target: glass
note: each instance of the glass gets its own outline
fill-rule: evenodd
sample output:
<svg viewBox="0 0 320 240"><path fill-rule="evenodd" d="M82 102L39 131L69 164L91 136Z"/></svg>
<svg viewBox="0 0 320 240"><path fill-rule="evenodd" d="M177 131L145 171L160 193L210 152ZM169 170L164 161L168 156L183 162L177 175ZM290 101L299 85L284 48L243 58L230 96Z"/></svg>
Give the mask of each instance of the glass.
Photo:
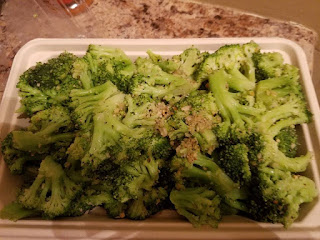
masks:
<svg viewBox="0 0 320 240"><path fill-rule="evenodd" d="M65 10L68 13L74 16L75 15L77 15L85 11L87 11L88 7L93 3L93 0L57 0L60 4Z"/></svg>

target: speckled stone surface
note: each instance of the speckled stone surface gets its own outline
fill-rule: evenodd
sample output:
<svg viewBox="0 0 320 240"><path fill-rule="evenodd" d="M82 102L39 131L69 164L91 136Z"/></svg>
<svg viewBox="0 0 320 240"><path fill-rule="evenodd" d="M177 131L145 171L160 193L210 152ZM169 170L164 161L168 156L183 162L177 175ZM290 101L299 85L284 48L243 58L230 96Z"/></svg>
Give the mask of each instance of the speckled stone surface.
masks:
<svg viewBox="0 0 320 240"><path fill-rule="evenodd" d="M310 68L312 69L314 47L317 41L317 36L316 32L295 23L276 20L249 14L232 9L208 4L176 0L171 1L167 0L95 0L86 12L74 17L69 16L56 1L45 0L25 1L22 9L20 0L11 0L4 4L0 18L0 100L4 90L13 58L22 45L33 38L42 37L88 37L111 38L197 38L220 37L283 37L297 42L306 52Z"/></svg>

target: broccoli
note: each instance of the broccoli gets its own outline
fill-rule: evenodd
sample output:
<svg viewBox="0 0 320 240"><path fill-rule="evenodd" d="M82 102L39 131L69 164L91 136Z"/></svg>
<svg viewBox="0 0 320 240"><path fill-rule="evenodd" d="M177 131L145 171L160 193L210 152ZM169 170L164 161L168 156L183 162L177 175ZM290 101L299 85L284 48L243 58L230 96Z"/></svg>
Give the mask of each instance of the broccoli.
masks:
<svg viewBox="0 0 320 240"><path fill-rule="evenodd" d="M149 191L145 191L142 196L137 199L129 201L127 210L126 211L126 216L130 219L138 220L142 220L162 210L164 206L163 203L165 199L166 199L168 195L167 191L163 188L159 187L161 188L153 188Z"/></svg>
<svg viewBox="0 0 320 240"><path fill-rule="evenodd" d="M251 172L249 160L249 148L243 143L232 145L227 145L223 147L218 150L218 155L216 158L217 165L218 164L234 182L238 182L242 185L248 184L251 179Z"/></svg>
<svg viewBox="0 0 320 240"><path fill-rule="evenodd" d="M310 121L310 116L303 101L299 98L294 97L292 100L272 109L273 110L268 111L262 115L260 121L256 123L256 128L259 133L261 133L261 138L264 145L261 152L257 155L257 159L254 164L270 166L276 168L286 171L296 172L300 172L305 171L311 159L312 155L309 151L305 155L294 157L289 157L284 154L279 148L277 140L275 140L276 136L282 131L280 130L299 124L306 123Z"/></svg>
<svg viewBox="0 0 320 240"><path fill-rule="evenodd" d="M205 187L197 187L193 188L188 188L181 190L172 190L170 194L170 199L174 205L176 209L179 214L185 217L192 223L194 227L199 227L202 225L209 225L212 227L216 228L221 219L220 205L221 199L215 192Z"/></svg>
<svg viewBox="0 0 320 240"><path fill-rule="evenodd" d="M159 177L159 169L161 164L161 160L156 160L147 156L141 156L141 158L137 160L127 161L123 162L120 166L119 173L119 177L115 179L115 186L114 197L121 202L124 203L131 199L137 199L143 195L143 190L150 191L157 181Z"/></svg>
<svg viewBox="0 0 320 240"><path fill-rule="evenodd" d="M124 215L124 211L126 208L126 204L121 203L115 199L112 194L112 187L108 181L98 182L94 185L90 185L84 190L82 195L78 198L73 200L68 209L64 215L67 216L79 216L83 215L88 211L92 210L95 207L100 206L107 210L107 214L111 217L116 218L120 218Z"/></svg>
<svg viewBox="0 0 320 240"><path fill-rule="evenodd" d="M153 53L149 50L147 52L149 56L153 63L159 66L163 71L177 75L180 75L188 77L192 77L192 76L197 69L199 65L207 55L207 53L206 52L202 53L196 48L192 47L183 51L180 55L176 55L174 56L170 59L163 60L161 56Z"/></svg>
<svg viewBox="0 0 320 240"><path fill-rule="evenodd" d="M241 46L237 44L231 45L226 45L220 48L215 52L207 56L201 64L198 69L196 75L197 81L202 82L209 79L207 78L216 71L222 69L223 69L228 73L227 77L228 83L232 89L239 91L249 90L254 89L255 85L255 68L252 59L253 54L260 51L260 47L254 42L250 42Z"/></svg>
<svg viewBox="0 0 320 240"><path fill-rule="evenodd" d="M147 209L145 205L144 204L143 198L139 198L135 200L132 200L129 204L129 206L127 210L126 216L130 219L138 220L142 220L148 217L149 214Z"/></svg>
<svg viewBox="0 0 320 240"><path fill-rule="evenodd" d="M95 45L89 45L86 55L82 58L77 59L73 65L73 77L80 80L84 89L89 89L93 87L98 86L110 81L118 87L120 91L128 92L128 83L134 72L135 66L129 58L121 49L114 48L110 48L105 46Z"/></svg>
<svg viewBox="0 0 320 240"><path fill-rule="evenodd" d="M68 147L74 138L73 128L73 124L70 117L67 109L60 106L54 106L45 110L37 112L36 114L31 117L31 123L27 130L16 130L11 132L12 136L12 146L16 149L29 152L42 154L47 153L52 149L53 151L52 145L56 144L57 145L55 150L60 149L64 146Z"/></svg>
<svg viewBox="0 0 320 240"><path fill-rule="evenodd" d="M218 110L216 105L215 100L212 94L202 91L196 91L190 94L190 95L173 106L174 111L172 116L168 118L165 124L165 127L170 140L179 140L183 139L186 134L190 134L196 138L199 144L202 151L211 154L212 152L218 145L216 137L213 131L214 126L221 122L221 118L218 114Z"/></svg>
<svg viewBox="0 0 320 240"><path fill-rule="evenodd" d="M298 216L299 208L302 203L311 202L317 195L317 191L314 182L306 177L298 175L292 174L290 172L277 169L273 169L268 167L257 168L257 172L253 176L251 196L248 209L251 217L257 221L277 223L282 223L286 228L289 227Z"/></svg>
<svg viewBox="0 0 320 240"><path fill-rule="evenodd" d="M198 88L199 84L190 78L182 77L184 76L170 74L163 71L159 66L154 64L150 59L143 58L139 58L135 61L137 68L137 72L131 79L129 85L129 92L135 96L146 94L150 96L155 99L163 99L169 102L176 102Z"/></svg>
<svg viewBox="0 0 320 240"><path fill-rule="evenodd" d="M53 218L58 216L63 215L68 208L71 202L77 195L81 191L81 187L67 177L66 174L60 164L55 162L51 156L47 156L41 163L38 175L31 186L27 189L23 189L18 196L18 202L28 209L32 209L37 210L42 212L43 216L49 218Z"/></svg>
<svg viewBox="0 0 320 240"><path fill-rule="evenodd" d="M223 201L232 207L241 210L246 210L246 205L241 201L247 198L247 193L245 189L241 189L239 184L233 182L231 178L216 164L214 160L204 155L199 151L192 156L192 158L188 157L184 157L185 155L182 149L177 149L177 155L172 158L171 165L171 170L175 173L176 187L178 190L191 183L197 183L201 185L204 184L211 187L222 197Z"/></svg>
<svg viewBox="0 0 320 240"><path fill-rule="evenodd" d="M96 170L102 166L107 160L113 157L119 160L128 158L122 154L125 154L125 149L129 149L134 147L137 140L143 137L144 129L140 128L134 129L135 128L130 128L126 125L118 118L112 115L112 111L107 111L103 113L96 114L93 119L93 130L92 137L89 148L85 155L81 160L81 164L84 176L91 173L91 172ZM112 162L109 164L105 164L105 167L112 166ZM110 102L114 104L114 99L110 97Z"/></svg>
<svg viewBox="0 0 320 240"><path fill-rule="evenodd" d="M241 132L245 134L252 128L257 119L264 110L264 109L254 107L241 104L235 97L233 93L229 92L227 81L227 73L223 70L217 70L213 74L209 76L209 86L215 98L216 103L219 113L222 117L223 121L219 124L215 130L218 137L218 141L224 141L228 142L228 136L230 135L230 131L233 132L239 132L234 135L244 135ZM235 133L231 133L232 136Z"/></svg>
<svg viewBox="0 0 320 240"><path fill-rule="evenodd" d="M130 95L126 95L127 111L126 115L123 119L123 123L132 128L139 126L154 126L157 120L163 116L163 114L167 114L168 110L166 105L162 103L155 101L151 97L139 96L134 98Z"/></svg>
<svg viewBox="0 0 320 240"><path fill-rule="evenodd" d="M1 149L4 160L9 168L11 173L14 174L21 174L24 172L25 166L28 163L36 163L40 164L41 161L43 157L41 154L31 153L27 151L22 151L13 147L12 132L5 137L5 138L2 142L2 144Z"/></svg>
<svg viewBox="0 0 320 240"><path fill-rule="evenodd" d="M16 202L12 202L4 207L0 212L0 218L3 219L7 219L13 221L17 221L17 220L29 217L38 216L40 215L40 212L36 210L30 209L28 209L22 206L20 203Z"/></svg>
<svg viewBox="0 0 320 240"><path fill-rule="evenodd" d="M72 73L71 72L74 61L78 58L74 55L66 52L59 55L58 57L50 59L47 63L37 63L36 67L30 68L21 75L18 82L17 87L19 89L19 93L21 106L17 112L26 113L29 117L36 112L47 109L53 105L67 105L70 99L69 94L72 89L80 88L81 86L78 80L72 77Z"/></svg>
<svg viewBox="0 0 320 240"><path fill-rule="evenodd" d="M147 138L144 140L148 141L145 145L147 153L153 157L155 159L167 160L168 159L173 155L173 149L168 139L155 134L150 138L149 139Z"/></svg>
<svg viewBox="0 0 320 240"><path fill-rule="evenodd" d="M83 89L75 89L71 91L70 95L72 99L70 106L74 109L72 113L72 118L76 123L76 127L80 129L84 129L86 130L90 128L92 124L93 117L95 113L103 112L105 110L104 107L110 102L106 102L110 98L116 95L119 96L114 98L114 100L119 100L114 104L120 105L123 101L124 94L119 93L116 87L111 82L107 82L99 86L88 89L89 90ZM111 101L111 108L113 105Z"/></svg>
<svg viewBox="0 0 320 240"><path fill-rule="evenodd" d="M280 76L263 80L257 83L256 94L256 104L260 107L264 107L267 109L271 109L287 102L290 98L294 97L300 99L301 102L305 102L304 98L299 81L299 73L295 67L291 66L286 66L287 72Z"/></svg>
<svg viewBox="0 0 320 240"><path fill-rule="evenodd" d="M298 136L296 130L294 126L289 126L291 127L288 127L281 129L279 133L275 136L275 140L278 144L278 149L285 154L286 158L287 157L293 158L297 156L298 144Z"/></svg>
<svg viewBox="0 0 320 240"><path fill-rule="evenodd" d="M252 59L254 63L255 67L255 74L256 78L258 81L281 76L282 72L282 67L284 63L284 62L283 58L281 54L277 52L270 52L266 53L256 52L252 55Z"/></svg>

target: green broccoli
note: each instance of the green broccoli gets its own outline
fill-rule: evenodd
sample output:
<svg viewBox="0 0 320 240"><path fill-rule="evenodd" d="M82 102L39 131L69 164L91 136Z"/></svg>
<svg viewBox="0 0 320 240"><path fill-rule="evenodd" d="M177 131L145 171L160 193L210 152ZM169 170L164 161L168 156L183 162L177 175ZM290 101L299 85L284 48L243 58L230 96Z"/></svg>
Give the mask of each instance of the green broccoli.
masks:
<svg viewBox="0 0 320 240"><path fill-rule="evenodd" d="M252 128L257 119L264 110L264 109L254 107L241 104L239 100L235 98L234 94L229 91L227 81L227 73L223 70L217 70L213 74L209 76L209 87L213 94L219 113L222 117L223 120L221 124L218 125L216 129L218 137L218 141L222 140L226 138L230 135L230 131L234 131L238 132L239 136L242 135L241 132L245 134L251 128Z"/></svg>
<svg viewBox="0 0 320 240"><path fill-rule="evenodd" d="M186 134L190 134L196 138L199 144L202 151L211 154L212 152L218 145L216 137L213 131L214 127L221 121L221 117L218 114L218 110L212 93L208 93L204 91L194 91L190 95L173 106L174 111L172 115L166 120L165 127L170 140L179 140L183 139Z"/></svg>
<svg viewBox="0 0 320 240"><path fill-rule="evenodd" d="M143 190L150 191L157 181L159 177L159 169L162 161L151 158L146 156L142 156L139 160L128 161L124 162L120 166L119 172L119 177L115 179L115 186L114 197L121 202L124 203L131 199L137 199L143 195Z"/></svg>
<svg viewBox="0 0 320 240"><path fill-rule="evenodd" d="M9 168L11 173L14 174L21 174L24 172L25 166L28 163L36 163L40 164L40 163L43 158L44 157L40 154L35 153L31 153L27 151L22 151L18 149L14 148L13 143L12 136L12 132L5 137L5 138L2 142L1 150L4 160Z"/></svg>
<svg viewBox="0 0 320 240"><path fill-rule="evenodd" d="M143 96L133 97L127 94L125 98L127 106L127 111L125 116L122 121L129 127L133 128L139 126L154 126L157 120L163 116L167 112L161 113L164 111L168 111L166 105L162 103L153 100L152 98Z"/></svg>
<svg viewBox="0 0 320 240"><path fill-rule="evenodd" d="M285 156L292 158L293 158L297 156L298 144L298 136L295 127L291 126L286 128L281 129L279 133L275 136L275 140L278 144L278 149L285 154Z"/></svg>
<svg viewBox="0 0 320 240"><path fill-rule="evenodd" d="M12 146L16 149L29 152L42 154L47 153L52 149L52 145L56 144L56 150L60 149L65 146L68 147L74 138L73 128L73 124L69 115L69 111L67 109L60 106L54 106L45 110L37 112L36 114L31 117L31 123L27 130L18 130L12 131Z"/></svg>
<svg viewBox="0 0 320 240"><path fill-rule="evenodd" d="M217 165L218 164L234 182L238 182L242 185L248 184L251 179L251 173L249 157L249 149L244 143L233 145L228 145L224 146L218 150L218 155L216 158Z"/></svg>
<svg viewBox="0 0 320 240"><path fill-rule="evenodd" d="M93 131L89 149L81 160L81 164L84 175L91 174L91 172L96 170L104 165L105 167L112 166L112 162L109 164L105 164L108 159L112 158L116 160L126 159L128 156L122 156L126 153L125 149L133 148L135 144L138 139L143 137L144 129L140 128L134 129L135 128L130 128L126 125L117 117L111 114L113 111L107 111L103 113L96 114L93 119ZM110 103L115 104L114 98L110 98Z"/></svg>
<svg viewBox="0 0 320 240"><path fill-rule="evenodd" d="M135 96L146 94L150 96L155 99L163 99L169 102L176 102L198 88L200 84L191 79L183 77L179 75L175 75L164 72L159 66L154 64L150 59L143 58L139 58L135 61L137 68L137 72L131 79L129 85L129 93L131 93Z"/></svg>
<svg viewBox="0 0 320 240"><path fill-rule="evenodd" d="M264 167L259 169L253 176L250 201L248 209L251 217L257 221L277 223L282 223L286 228L289 227L298 216L299 208L302 203L311 202L318 194L314 182L306 177L298 175L292 175L290 172Z"/></svg>
<svg viewBox="0 0 320 240"><path fill-rule="evenodd" d="M281 76L282 72L282 67L284 63L284 62L283 58L281 54L277 52L268 52L266 53L256 52L252 55L252 59L254 63L255 67L255 72L256 78L258 81L270 78L278 77Z"/></svg>
<svg viewBox="0 0 320 240"><path fill-rule="evenodd" d="M73 200L68 210L64 215L67 216L83 216L86 212L91 210L96 207L100 206L107 210L107 214L111 217L116 218L121 218L124 214L124 210L126 209L126 205L118 201L113 197L112 192L112 186L107 180L100 182L96 182L95 185L90 185L84 189L83 194L78 198Z"/></svg>
<svg viewBox="0 0 320 240"><path fill-rule="evenodd" d="M232 179L216 164L214 160L206 156L199 152L192 155L186 154L186 158L184 151L178 148L177 149L177 155L172 159L171 164L171 170L175 173L176 187L178 190L190 184L197 183L201 186L209 186L221 196L224 202L233 207L240 210L246 210L246 205L241 201L247 198L247 193L245 189L241 189L239 184L232 181Z"/></svg>
<svg viewBox="0 0 320 240"><path fill-rule="evenodd" d="M129 201L127 210L126 211L126 216L130 219L138 220L142 220L162 210L164 206L163 203L165 199L166 199L168 195L167 191L163 188L159 187L161 188L153 188L149 191L144 191L143 195L137 199Z"/></svg>
<svg viewBox="0 0 320 240"><path fill-rule="evenodd" d="M74 61L78 58L74 55L66 52L59 55L58 57L50 59L47 63L37 63L36 67L30 68L21 75L18 82L17 87L19 89L19 93L21 106L17 112L26 113L29 117L36 112L47 109L53 105L67 105L70 99L69 94L72 89L80 88L81 86L78 80L72 77L72 73L71 72Z"/></svg>
<svg viewBox="0 0 320 240"><path fill-rule="evenodd" d="M107 82L99 86L88 89L89 90L83 89L75 89L71 91L70 95L72 99L70 106L74 109L72 113L72 118L76 123L76 127L78 128L87 130L91 127L94 114L97 113L105 111L104 107L111 101L105 102L110 98L116 95L118 96L113 99L118 101L113 103L119 105L123 102L124 94L119 93L115 85L110 82ZM109 107L111 107L115 104L113 104Z"/></svg>
<svg viewBox="0 0 320 240"><path fill-rule="evenodd" d="M299 82L299 73L297 68L293 66L286 65L282 68L287 69L281 76L259 81L257 84L256 91L256 104L260 107L264 107L267 109L271 109L285 103L294 96L300 99L301 102L305 102L302 90L301 91L301 86Z"/></svg>
<svg viewBox="0 0 320 240"><path fill-rule="evenodd" d="M163 71L177 75L180 75L188 77L192 77L192 76L197 69L199 65L207 55L207 53L206 52L202 53L196 48L192 47L183 51L180 55L176 55L169 59L163 60L161 56L156 54L155 54L149 50L147 52L149 56L153 63L159 66Z"/></svg>
<svg viewBox="0 0 320 240"><path fill-rule="evenodd" d="M198 81L202 82L208 79L211 74L218 70L223 69L228 73L227 77L228 83L232 89L239 91L250 90L254 89L255 85L255 68L252 59L253 54L260 51L260 47L254 42L252 42L242 45L236 44L230 45L226 45L220 48L215 52L204 59L197 71L196 76Z"/></svg>
<svg viewBox="0 0 320 240"><path fill-rule="evenodd" d="M81 191L81 187L67 177L66 174L60 164L55 162L53 158L48 155L41 163L38 175L32 185L28 188L22 190L18 197L18 202L28 209L33 209L41 211L45 217L49 218L53 218L58 216L63 215L68 208L71 202L77 195Z"/></svg>
<svg viewBox="0 0 320 240"><path fill-rule="evenodd" d="M40 212L38 210L28 209L24 207L19 203L15 202L12 202L4 207L0 212L0 218L3 219L7 219L13 221L17 221L17 220L29 217L38 216L40 215Z"/></svg>
<svg viewBox="0 0 320 240"><path fill-rule="evenodd" d="M215 192L205 187L198 187L194 188L188 188L181 190L172 190L170 194L170 199L174 205L176 209L179 214L185 217L192 223L194 227L199 227L202 225L209 225L212 227L216 228L221 219L220 205L221 199Z"/></svg>
<svg viewBox="0 0 320 240"><path fill-rule="evenodd" d="M73 77L80 80L84 89L89 89L93 87L98 86L110 81L118 87L122 91L127 92L128 84L129 79L131 78L135 70L135 66L128 56L120 49L97 45L89 45L86 55L82 58L77 59L73 65Z"/></svg>

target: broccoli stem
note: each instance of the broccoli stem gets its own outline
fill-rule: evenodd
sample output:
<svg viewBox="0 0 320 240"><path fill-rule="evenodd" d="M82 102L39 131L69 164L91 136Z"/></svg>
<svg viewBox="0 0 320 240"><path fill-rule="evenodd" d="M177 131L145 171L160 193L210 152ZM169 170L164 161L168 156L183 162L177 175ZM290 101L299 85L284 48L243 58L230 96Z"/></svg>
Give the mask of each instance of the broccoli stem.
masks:
<svg viewBox="0 0 320 240"><path fill-rule="evenodd" d="M34 133L27 131L14 131L12 132L13 140L13 146L17 149L24 151L33 152L40 152L44 148L43 147L56 142L63 141L70 141L75 137L75 133L64 133L53 135L50 136L41 134L41 132L35 133Z"/></svg>
<svg viewBox="0 0 320 240"><path fill-rule="evenodd" d="M36 216L40 214L40 212L36 210L31 209L27 209L21 205L22 204L16 202L12 202L4 207L0 212L0 218L3 219L7 219L13 221L17 221L17 220L33 216Z"/></svg>
<svg viewBox="0 0 320 240"><path fill-rule="evenodd" d="M118 92L117 88L116 87L113 83L108 81L108 82L105 83L101 85L88 89L75 89L71 91L70 95L71 97L76 99L82 103L89 101L95 101L100 99L104 97L105 98L107 98Z"/></svg>
<svg viewBox="0 0 320 240"><path fill-rule="evenodd" d="M257 84L256 90L257 98L259 98L260 94L264 93L265 91L270 90L284 86L285 86L291 83L292 79L290 77L286 76L282 76L280 77L272 78L264 80L259 81Z"/></svg>
<svg viewBox="0 0 320 240"><path fill-rule="evenodd" d="M253 90L255 87L255 82L250 80L243 75L238 69L234 68L228 71L229 74L228 77L227 82L231 88L237 91L244 92L242 91Z"/></svg>
<svg viewBox="0 0 320 240"><path fill-rule="evenodd" d="M279 150L277 142L273 139L273 136L265 136L264 138L266 143L262 155L264 159L266 162L266 164L271 166L274 168L292 172L301 172L305 171L312 157L312 153L308 152L304 155L298 157L292 158L286 157L284 153Z"/></svg>

